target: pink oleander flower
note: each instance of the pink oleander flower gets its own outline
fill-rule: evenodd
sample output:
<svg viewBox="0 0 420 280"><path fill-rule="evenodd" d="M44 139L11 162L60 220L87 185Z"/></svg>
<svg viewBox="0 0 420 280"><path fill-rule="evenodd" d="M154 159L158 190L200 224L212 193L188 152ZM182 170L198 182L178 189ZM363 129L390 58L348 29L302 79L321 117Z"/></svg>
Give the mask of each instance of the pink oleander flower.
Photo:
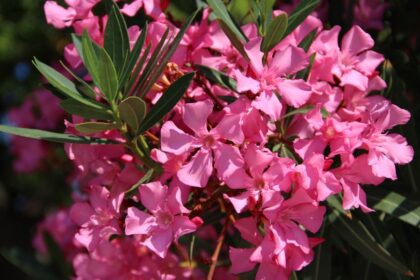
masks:
<svg viewBox="0 0 420 280"><path fill-rule="evenodd" d="M190 103L184 105L183 121L188 128L194 133L194 136L186 133L175 125L172 121L168 121L162 126L161 133L161 149L166 152L178 155L195 153L189 162L184 165L177 173L179 180L186 185L196 187L206 187L210 176L213 172L213 159L215 159L215 165L226 167L230 165L228 162L232 158L236 158L239 153L237 148L225 143L224 140L229 140L237 144L243 143L244 137L240 124L240 117L238 115L223 119L218 125L209 131L207 127L207 120L213 110L213 103L209 100ZM221 172L228 168L224 168L219 170ZM223 157L221 152L223 150Z"/></svg>
<svg viewBox="0 0 420 280"><path fill-rule="evenodd" d="M235 70L234 74L238 82L238 92L244 92L251 91L256 97L252 104L256 108L264 112L274 120L279 120L285 109L284 104L297 108L306 103L310 97L312 92L311 86L301 79L287 79L286 76L297 72L305 68L308 63L308 59L306 53L301 49L290 45L282 51L276 51L269 61L267 65L263 65L263 54L260 50L262 39L258 37L249 41L245 46L245 50L250 60L249 69L245 75L240 70Z"/></svg>
<svg viewBox="0 0 420 280"><path fill-rule="evenodd" d="M187 215L190 211L184 207L181 200L181 192L179 188L174 188L169 191L168 187L158 182L154 182L145 185L141 185L139 189L141 203L147 209L148 213L141 211L135 207L131 207L127 209L127 216L125 222L125 233L128 235L141 235L143 239L139 242L154 252L162 258L166 257L169 247L173 241L175 241L181 236L195 231L200 223L195 220L190 220Z"/></svg>
<svg viewBox="0 0 420 280"><path fill-rule="evenodd" d="M113 197L105 187L97 186L92 186L89 195L89 202L77 202L71 207L70 216L75 223L80 227L78 232L75 236L76 240L90 251L94 251L101 242L108 242L108 239L113 235L118 235L122 233L119 223L120 216L119 212L119 208L121 196Z"/></svg>
<svg viewBox="0 0 420 280"><path fill-rule="evenodd" d="M389 8L389 3L387 3L383 0L358 0L358 3L354 6L353 11L354 15L354 19L353 23L362 27L362 28L376 30L380 30L384 27L383 18L385 11Z"/></svg>

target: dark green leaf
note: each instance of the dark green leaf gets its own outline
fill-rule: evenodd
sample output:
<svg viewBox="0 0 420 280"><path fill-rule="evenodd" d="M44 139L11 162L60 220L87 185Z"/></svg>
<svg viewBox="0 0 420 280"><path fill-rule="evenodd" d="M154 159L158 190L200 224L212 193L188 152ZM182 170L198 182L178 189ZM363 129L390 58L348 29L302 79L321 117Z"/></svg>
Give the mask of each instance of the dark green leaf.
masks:
<svg viewBox="0 0 420 280"><path fill-rule="evenodd" d="M144 133L146 131L162 119L165 115L171 111L184 94L187 89L193 78L195 73L188 73L177 80L164 92L162 96L156 104L150 111L143 122L140 127L140 133Z"/></svg>
<svg viewBox="0 0 420 280"><path fill-rule="evenodd" d="M226 27L230 30L231 33L235 34L237 38L244 41L248 41L248 40L245 35L240 28L238 28L227 10L225 5L224 4L221 0L207 0L208 3L216 17L225 23Z"/></svg>
<svg viewBox="0 0 420 280"><path fill-rule="evenodd" d="M299 44L299 47L305 50L305 52L309 52L308 51L314 40L318 32L318 29L316 28L313 30L307 35L305 37Z"/></svg>
<svg viewBox="0 0 420 280"><path fill-rule="evenodd" d="M137 134L141 124L144 119L146 115L146 103L140 98L136 96L130 96L121 102L118 107L121 119L128 124L131 129L133 130L134 134Z"/></svg>
<svg viewBox="0 0 420 280"><path fill-rule="evenodd" d="M95 81L109 103L113 103L117 97L119 85L118 82L118 76L116 70L110 57L104 49L102 48L99 56L98 67L98 76L99 80Z"/></svg>
<svg viewBox="0 0 420 280"><path fill-rule="evenodd" d="M64 143L87 144L115 144L117 143L106 139L93 138L78 136L60 133L46 131L34 129L23 128L15 127L0 125L0 132L11 134L18 136L30 138L34 139L60 143Z"/></svg>
<svg viewBox="0 0 420 280"><path fill-rule="evenodd" d="M90 100L85 98L78 92L74 83L69 80L64 76L54 69L47 65L34 58L34 65L48 81L53 87L57 89L61 92L66 96L79 102L85 105L95 108L100 108L100 106L94 102Z"/></svg>
<svg viewBox="0 0 420 280"><path fill-rule="evenodd" d="M236 85L237 85L236 81L225 74L219 71L209 67L202 65L197 64L195 65L199 72L205 76L208 80L230 90L236 91Z"/></svg>
<svg viewBox="0 0 420 280"><path fill-rule="evenodd" d="M65 70L81 85L78 87L82 93L85 93L86 97L93 99L95 99L96 95L96 94L93 88L85 81L68 68L61 60L60 63Z"/></svg>
<svg viewBox="0 0 420 280"><path fill-rule="evenodd" d="M114 129L116 128L114 124L110 123L100 122L86 122L84 123L80 123L75 125L75 129L80 132L86 134L92 134L105 131L108 130Z"/></svg>
<svg viewBox="0 0 420 280"><path fill-rule="evenodd" d="M67 100L63 100L60 104L60 107L67 112L73 115L77 115L88 119L107 120L113 120L113 116L111 111L105 108L93 108L85 105L75 100L71 99L65 99Z"/></svg>
<svg viewBox="0 0 420 280"><path fill-rule="evenodd" d="M412 275L412 272L403 264L392 256L391 256L389 252L376 242L364 225L359 221L347 219L337 212L336 211L338 218L334 224L338 232L348 243L351 246L359 252L364 257L383 268L388 270L397 272L406 275Z"/></svg>
<svg viewBox="0 0 420 280"><path fill-rule="evenodd" d="M249 58L246 52L245 51L243 44L240 40L236 35L235 33L231 32L231 30L227 27L226 23L218 19L218 22L221 28L232 44L241 54L245 59L249 60Z"/></svg>
<svg viewBox="0 0 420 280"><path fill-rule="evenodd" d="M132 196L135 195L140 185L150 182L151 179L154 172L154 169L149 169L145 175L135 184L127 191L125 193L125 197L127 198Z"/></svg>
<svg viewBox="0 0 420 280"><path fill-rule="evenodd" d="M261 46L261 50L266 54L272 49L280 42L283 37L283 35L287 28L288 24L288 19L286 14L281 14L272 20L268 27L268 29L266 35L265 35Z"/></svg>
<svg viewBox="0 0 420 280"><path fill-rule="evenodd" d="M129 78L131 73L132 73L136 66L136 63L139 62L139 57L145 41L147 33L147 24L146 24L141 33L133 48L128 57L127 63L125 63L124 68L120 76L119 82L119 90L123 89L124 87L127 91L131 88L126 85L126 84ZM141 68L142 68L142 64L137 66ZM125 97L128 92L124 92Z"/></svg>
<svg viewBox="0 0 420 280"><path fill-rule="evenodd" d="M130 49L126 23L117 5L114 3L111 10L106 27L104 37L104 47L107 52L110 56L114 64L117 71L119 77L121 77L125 62Z"/></svg>
<svg viewBox="0 0 420 280"><path fill-rule="evenodd" d="M260 3L260 9L262 24L262 34L265 35L270 34L266 32L269 31L268 27L270 24L272 19L273 7L275 3L275 0L262 0Z"/></svg>
<svg viewBox="0 0 420 280"><path fill-rule="evenodd" d="M177 49L186 31L191 24L198 13L200 9L198 9L188 18L186 22L180 30L174 40L168 43L169 48L159 60L159 64L155 68L152 74L147 77L145 85L141 89L140 93L143 95L146 94L161 75L169 60Z"/></svg>
<svg viewBox="0 0 420 280"><path fill-rule="evenodd" d="M367 193L367 197L370 205L372 205L374 209L382 211L407 223L420 228L420 201L416 201L408 198L400 194L394 192L390 192L382 189L376 189L374 190L369 190Z"/></svg>
<svg viewBox="0 0 420 280"><path fill-rule="evenodd" d="M22 251L16 248L10 249L5 249L1 251L1 255L8 261L20 269L29 276L33 279L40 280L58 280L59 278L54 275L53 271L41 264L30 254ZM4 273L2 277L5 277Z"/></svg>
<svg viewBox="0 0 420 280"><path fill-rule="evenodd" d="M298 109L291 111L282 116L281 120L282 119L285 119L291 116L293 116L299 114L305 114L312 110L315 107L312 105L308 105L303 107L302 107Z"/></svg>
<svg viewBox="0 0 420 280"><path fill-rule="evenodd" d="M302 0L292 13L289 15L288 26L286 31L283 35L283 39L285 37L295 30L307 17L307 16L311 14L319 4L321 0Z"/></svg>
<svg viewBox="0 0 420 280"><path fill-rule="evenodd" d="M82 38L82 53L81 57L83 61L85 66L92 78L98 87L99 85L99 57L101 52L101 48L92 41L86 31L84 31Z"/></svg>

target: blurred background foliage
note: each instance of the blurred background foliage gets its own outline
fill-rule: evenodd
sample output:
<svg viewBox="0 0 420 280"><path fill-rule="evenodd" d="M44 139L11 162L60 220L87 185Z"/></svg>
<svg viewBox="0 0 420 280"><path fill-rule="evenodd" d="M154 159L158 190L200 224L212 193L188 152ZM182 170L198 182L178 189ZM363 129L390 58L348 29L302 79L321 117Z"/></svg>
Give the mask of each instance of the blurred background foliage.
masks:
<svg viewBox="0 0 420 280"><path fill-rule="evenodd" d="M420 0L388 0L390 6L384 17L384 29L370 32L376 40L376 50L384 54L387 60L381 68L390 88L383 93L395 103L411 112L413 117L408 125L397 128L417 151L413 164L399 169L399 180L394 182L388 180L383 184L384 189L401 194L413 201L420 201L420 162L417 126L420 122L419 105L420 89ZM0 122L7 122L6 113L9 109L22 103L23 99L35 89L40 87L39 75L31 64L31 60L34 55L44 61L52 62L62 59L63 49L69 40L70 34L67 30L57 31L46 23L43 11L44 0L0 0ZM9 139L4 135L0 135L0 218L2 228L0 235L0 248L11 247L24 248L30 255L32 238L35 232L37 222L52 209L66 204L71 186L66 180L71 168L65 157L62 145L54 146L56 157L46 160L41 171L24 174L15 174L12 170L12 157L7 150ZM410 278L388 272L377 266L351 247L354 240L343 238L346 228L344 223L329 221L320 233L327 241L316 250L317 261L296 276L300 279L408 279ZM395 257L403 262L416 274L416 279L420 279L420 225L415 226L402 222L398 217L398 213L388 215L379 211L370 215L360 215L357 210L351 214L358 219L352 221L363 223L361 229L365 229ZM351 27L351 15L347 9L358 0L331 0L326 22L326 26L341 25L344 32ZM197 0L171 0L166 13L175 21L182 21L204 2ZM226 2L232 14L239 23L246 23L249 19L250 0L231 0ZM0 257L0 270L4 279L31 279ZM419 204L402 200L400 203L416 213L420 212ZM370 205L378 202L371 199ZM277 4L290 2L281 0Z"/></svg>

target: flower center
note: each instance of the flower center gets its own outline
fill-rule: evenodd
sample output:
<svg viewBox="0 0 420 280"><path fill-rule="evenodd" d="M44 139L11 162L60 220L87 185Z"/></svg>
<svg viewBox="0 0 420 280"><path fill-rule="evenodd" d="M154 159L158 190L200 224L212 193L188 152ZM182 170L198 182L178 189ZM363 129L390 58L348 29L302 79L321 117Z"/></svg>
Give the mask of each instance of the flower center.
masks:
<svg viewBox="0 0 420 280"><path fill-rule="evenodd" d="M159 224L166 226L167 226L173 222L173 215L170 213L166 211L159 211L156 215L157 220Z"/></svg>

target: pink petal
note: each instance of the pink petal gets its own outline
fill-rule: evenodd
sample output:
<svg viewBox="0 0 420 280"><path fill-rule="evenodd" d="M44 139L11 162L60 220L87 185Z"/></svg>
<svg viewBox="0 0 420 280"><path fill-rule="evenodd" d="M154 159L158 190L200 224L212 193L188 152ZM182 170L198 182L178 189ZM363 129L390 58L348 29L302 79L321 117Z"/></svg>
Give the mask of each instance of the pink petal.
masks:
<svg viewBox="0 0 420 280"><path fill-rule="evenodd" d="M129 235L138 234L149 234L153 228L153 227L157 226L155 217L152 216L134 207L131 207L127 209L127 216L125 220L125 234Z"/></svg>
<svg viewBox="0 0 420 280"><path fill-rule="evenodd" d="M217 170L218 177L224 180L232 176L232 174L242 167L244 163L243 159L238 148L234 146L220 143L215 150L215 167Z"/></svg>
<svg viewBox="0 0 420 280"><path fill-rule="evenodd" d="M174 223L173 221L172 227L174 234L174 238L176 241L179 237L192 232L196 231L197 227L197 225L192 222L187 216L175 216L174 219Z"/></svg>
<svg viewBox="0 0 420 280"><path fill-rule="evenodd" d="M200 149L193 157L189 163L185 165L178 171L177 175L180 181L185 184L189 186L198 187L205 187L211 174L213 170L213 158L210 151L204 149Z"/></svg>
<svg viewBox="0 0 420 280"><path fill-rule="evenodd" d="M253 249L243 249L230 247L229 252L229 256L232 263L231 270L232 273L236 274L246 272L252 270L255 266L256 264L251 262L249 259L253 251Z"/></svg>
<svg viewBox="0 0 420 280"><path fill-rule="evenodd" d="M240 114L233 114L235 115L230 115L223 117L223 118L216 127L211 131L217 133L220 137L233 142L236 144L241 144L244 140L244 135L243 133L241 123L242 125L242 118Z"/></svg>
<svg viewBox="0 0 420 280"><path fill-rule="evenodd" d="M250 91L255 94L259 92L260 90L260 83L256 80L254 78L248 77L243 74L239 71L239 70L235 69L233 71L235 78L237 82L237 88L238 92L243 92Z"/></svg>
<svg viewBox="0 0 420 280"><path fill-rule="evenodd" d="M122 13L130 17L133 17L140 9L143 5L143 1L145 0L134 0L133 2L129 4L125 4L121 10L120 9L121 13Z"/></svg>
<svg viewBox="0 0 420 280"><path fill-rule="evenodd" d="M383 62L384 58L382 54L372 51L367 51L363 53L357 58L361 61L357 63L356 67L358 70L366 75L371 75L382 62Z"/></svg>
<svg viewBox="0 0 420 280"><path fill-rule="evenodd" d="M282 80L277 86L279 90L281 96L285 101L289 105L297 108L305 104L309 99L312 93L312 89L309 84L302 80Z"/></svg>
<svg viewBox="0 0 420 280"><path fill-rule="evenodd" d="M292 46L288 46L285 50L279 51L274 55L273 60L269 64L269 71L275 73L279 76L285 76L283 75L293 74L303 69L307 66L309 62L306 53L302 49Z"/></svg>
<svg viewBox="0 0 420 280"><path fill-rule="evenodd" d="M154 252L159 256L162 258L165 258L170 245L173 239L173 235L172 230L173 229L169 228L165 230L160 230L153 232L154 233L143 242L143 245L147 247Z"/></svg>
<svg viewBox="0 0 420 280"><path fill-rule="evenodd" d="M88 203L84 202L78 202L72 205L70 212L70 217L77 225L81 226L85 224L90 221L90 217L95 214L92 208Z"/></svg>
<svg viewBox="0 0 420 280"><path fill-rule="evenodd" d="M153 211L157 210L161 205L165 202L168 190L168 188L167 187L162 185L159 181L155 181L157 182L148 183L148 184L141 185L139 189L141 202L148 210Z"/></svg>
<svg viewBox="0 0 420 280"><path fill-rule="evenodd" d="M208 130L207 129L207 120L213 110L213 102L207 99L208 100L192 103L188 103L184 105L183 121L187 126L195 132L197 136L204 135L202 134L207 134Z"/></svg>
<svg viewBox="0 0 420 280"><path fill-rule="evenodd" d="M367 204L366 199L366 195L365 193L357 183L353 183L348 181L344 181L343 178L341 181L343 188L344 193L343 198L343 207L345 210L349 210L353 207L358 208L360 207L362 211L366 213L374 211L374 210L368 207Z"/></svg>
<svg viewBox="0 0 420 280"><path fill-rule="evenodd" d="M180 188L181 187L172 187L171 191L168 196L167 199L167 205L173 215L184 213L182 214L186 214L190 212L187 208L185 208L182 202L182 192Z"/></svg>
<svg viewBox="0 0 420 280"><path fill-rule="evenodd" d="M352 55L356 55L366 50L371 49L374 45L374 41L369 34L363 31L360 27L356 25L351 28L344 36L342 40L341 48L343 52L346 52Z"/></svg>
<svg viewBox="0 0 420 280"><path fill-rule="evenodd" d="M398 134L389 134L385 137L389 140L384 142L380 145L386 149L386 155L390 157L391 160L398 164L406 164L412 161L414 155L414 151L412 147L408 145L406 139L402 136Z"/></svg>
<svg viewBox="0 0 420 280"><path fill-rule="evenodd" d="M258 245L262 240L262 238L260 234L259 233L257 226L257 222L254 218L248 217L247 218L243 218L236 221L234 225L235 227L240 233L243 239L254 245Z"/></svg>
<svg viewBox="0 0 420 280"><path fill-rule="evenodd" d="M343 86L347 85L351 85L355 87L360 90L364 91L367 89L368 85L368 79L366 76L355 70L349 70L340 77L341 82L340 85Z"/></svg>
<svg viewBox="0 0 420 280"><path fill-rule="evenodd" d="M105 187L97 186L93 186L90 192L89 199L90 203L95 211L96 211L100 209L104 210L108 208L109 192Z"/></svg>
<svg viewBox="0 0 420 280"><path fill-rule="evenodd" d="M259 75L258 74L263 72L264 67L262 63L263 54L260 49L262 38L260 37L256 37L248 42L245 46L245 51L250 59L251 67L255 74Z"/></svg>
<svg viewBox="0 0 420 280"><path fill-rule="evenodd" d="M283 107L279 99L274 93L270 92L266 92L264 91L252 102L252 106L257 109L260 110L266 114L273 120L279 120L283 111Z"/></svg>
<svg viewBox="0 0 420 280"><path fill-rule="evenodd" d="M185 153L191 150L194 146L193 144L196 139L192 136L186 133L180 129L171 121L167 121L167 122L163 124L161 131L161 148L163 151L171 153L176 155L180 155Z"/></svg>
<svg viewBox="0 0 420 280"><path fill-rule="evenodd" d="M44 6L44 10L46 17L47 22L55 27L59 29L71 26L76 16L76 11L72 8L65 9L59 5L54 1L47 1Z"/></svg>
<svg viewBox="0 0 420 280"><path fill-rule="evenodd" d="M247 207L248 203L248 197L251 195L247 192L246 192L234 197L230 197L226 195L224 195L224 198L230 201L232 204L236 212L239 213L243 212L243 210Z"/></svg>

